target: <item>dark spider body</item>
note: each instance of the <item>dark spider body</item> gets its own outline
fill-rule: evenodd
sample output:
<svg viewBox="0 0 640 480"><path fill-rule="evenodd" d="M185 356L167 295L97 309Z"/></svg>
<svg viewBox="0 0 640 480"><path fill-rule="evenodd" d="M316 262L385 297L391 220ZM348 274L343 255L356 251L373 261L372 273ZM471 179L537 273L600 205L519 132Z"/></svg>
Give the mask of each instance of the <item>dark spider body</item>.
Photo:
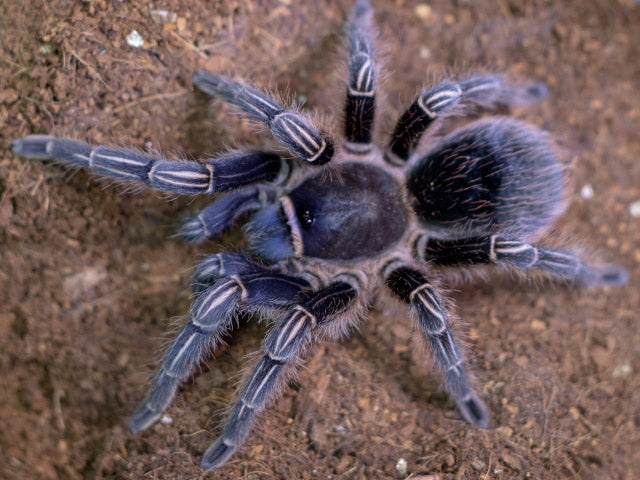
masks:
<svg viewBox="0 0 640 480"><path fill-rule="evenodd" d="M154 189L182 194L207 194L232 190L185 222L180 233L194 243L215 236L250 212L245 231L254 257L241 253L219 253L208 256L195 268L194 299L188 322L167 350L149 393L128 424L134 434L152 426L169 406L179 387L207 353L219 345L239 312L257 313L274 321L263 345L263 355L246 378L220 436L203 455L202 468L213 469L222 466L246 439L256 416L274 398L312 340L342 336L362 318L382 288L409 306L417 329L444 378L444 387L466 421L487 428L490 415L472 384L467 362L457 343L443 299L433 281L440 267L467 267L490 264L525 271L534 270L578 285L609 286L626 283L626 271L614 265L589 265L571 250L550 249L533 243L560 213L563 205L563 169L542 130L508 117L490 117L475 121L443 137L434 136L444 117L535 103L547 94L542 84L513 85L496 75L477 75L424 89L400 118L385 149L373 145L377 85L372 36L372 11L367 0L358 0L346 25L349 61L343 140L337 141L315 127L306 115L287 109L266 93L205 71L197 71L193 81L200 90L234 104L253 119L265 124L293 158L285 159L275 153L256 151L233 152L200 161L178 161L156 158L136 150L89 145L69 139L32 135L13 141L12 150L25 158L58 160L75 167L87 167L110 178L147 183Z"/></svg>
<svg viewBox="0 0 640 480"><path fill-rule="evenodd" d="M523 123L504 118L497 121L495 118L490 121L479 121L453 133L424 158L408 173L407 186L414 199L414 209L422 224L429 229L445 230L448 236L459 237L464 235L510 233L526 237L548 226L560 212L563 198L562 186L562 168L541 132Z"/></svg>
<svg viewBox="0 0 640 480"><path fill-rule="evenodd" d="M304 256L327 260L350 261L364 260L377 257L394 245L404 234L408 226L407 208L397 181L384 170L368 163L349 162L341 163L338 171L334 173L318 172L311 175L280 200L281 208L274 209L272 216L260 215L249 221L248 230L250 242L255 235L254 249L261 257L273 262L294 256ZM273 245L274 236L263 233L272 230L287 232L282 244ZM263 238L268 239L264 243L259 240Z"/></svg>

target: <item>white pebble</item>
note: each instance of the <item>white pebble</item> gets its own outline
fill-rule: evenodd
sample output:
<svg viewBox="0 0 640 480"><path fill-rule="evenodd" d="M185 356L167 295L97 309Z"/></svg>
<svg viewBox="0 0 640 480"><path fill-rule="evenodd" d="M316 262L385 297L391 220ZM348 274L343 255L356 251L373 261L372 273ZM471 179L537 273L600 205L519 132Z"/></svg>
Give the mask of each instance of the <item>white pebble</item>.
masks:
<svg viewBox="0 0 640 480"><path fill-rule="evenodd" d="M629 209L631 216L636 218L640 217L640 200L639 200L630 204Z"/></svg>
<svg viewBox="0 0 640 480"><path fill-rule="evenodd" d="M169 425L173 423L173 418L169 416L165 415L160 419L161 423L165 425Z"/></svg>
<svg viewBox="0 0 640 480"><path fill-rule="evenodd" d="M631 373L631 366L628 364L623 364L619 365L613 370L612 375L616 378L623 378L627 376Z"/></svg>
<svg viewBox="0 0 640 480"><path fill-rule="evenodd" d="M340 425L336 425L333 430L334 430L334 432L339 434L342 435L346 433L346 429L344 426Z"/></svg>
<svg viewBox="0 0 640 480"><path fill-rule="evenodd" d="M426 59L424 60L431 58L432 54L431 50L426 46L421 46L419 49L419 55L421 59Z"/></svg>
<svg viewBox="0 0 640 480"><path fill-rule="evenodd" d="M403 458L400 458L397 462L395 467L396 469L400 475L406 475L408 471L408 465L407 461Z"/></svg>
<svg viewBox="0 0 640 480"><path fill-rule="evenodd" d="M154 22L159 24L170 23L175 24L177 20L177 14L163 9L157 9L149 11Z"/></svg>
<svg viewBox="0 0 640 480"><path fill-rule="evenodd" d="M587 184L582 187L582 188L580 193L583 199L590 199L594 197L594 192L593 188L591 184Z"/></svg>
<svg viewBox="0 0 640 480"><path fill-rule="evenodd" d="M139 48L143 46L144 44L144 40L141 35L136 31L138 30L133 30L126 36L126 41L128 45L134 48Z"/></svg>
<svg viewBox="0 0 640 480"><path fill-rule="evenodd" d="M433 12L432 7L427 4L420 4L415 7L414 11L417 16L423 20L428 20L431 16L432 18Z"/></svg>

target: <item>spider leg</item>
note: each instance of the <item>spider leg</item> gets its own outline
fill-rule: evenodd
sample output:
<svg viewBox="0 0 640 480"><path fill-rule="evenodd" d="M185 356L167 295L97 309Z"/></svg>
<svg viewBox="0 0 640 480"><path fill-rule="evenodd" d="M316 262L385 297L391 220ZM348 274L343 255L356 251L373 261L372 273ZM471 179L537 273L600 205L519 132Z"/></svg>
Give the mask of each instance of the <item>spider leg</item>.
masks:
<svg viewBox="0 0 640 480"><path fill-rule="evenodd" d="M238 107L251 117L267 125L276 139L285 146L290 153L305 160L314 165L321 165L330 161L334 153L334 144L327 134L316 129L308 118L302 114L287 110L267 94L251 87L200 69L194 75L193 82L200 90L209 95L218 97Z"/></svg>
<svg viewBox="0 0 640 480"><path fill-rule="evenodd" d="M243 273L249 269L237 269L238 274L223 277L216 281L199 295L192 306L188 322L169 347L154 378L151 390L147 398L139 407L129 421L129 428L134 434L146 429L158 420L171 403L180 384L189 377L194 368L204 356L222 342L222 337L230 327L235 313L240 307L259 308L281 308L290 304L301 291L309 288L309 284L302 279L265 270L260 271L258 265L250 265L256 269L249 273Z"/></svg>
<svg viewBox="0 0 640 480"><path fill-rule="evenodd" d="M193 243L199 243L218 234L236 222L243 214L254 211L275 201L276 197L274 189L270 186L264 185L257 185L244 188L227 194L201 210L198 214L187 219L177 233Z"/></svg>
<svg viewBox="0 0 640 480"><path fill-rule="evenodd" d="M470 77L458 82L446 81L429 90L424 89L418 97L400 118L395 127L385 157L386 161L395 165L404 165L414 151L423 133L427 131L438 118L465 113L471 109L494 109L502 107L513 107L522 106L534 103L546 97L548 90L543 83L527 83L520 85L515 85L508 83L500 76L484 74Z"/></svg>
<svg viewBox="0 0 640 480"><path fill-rule="evenodd" d="M569 251L552 249L533 245L522 241L504 238L499 236L487 236L453 240L443 240L429 239L426 243L423 256L425 260L441 265L501 264L514 266L523 269L538 269L563 279L576 282L585 286L616 286L625 284L628 278L628 274L623 268L616 265L591 265L580 259L577 254Z"/></svg>
<svg viewBox="0 0 640 480"><path fill-rule="evenodd" d="M222 434L204 453L201 465L206 470L218 468L224 464L248 436L256 415L275 397L283 382L283 374L286 368L295 364L304 346L310 339L313 330L331 320L333 316L345 311L357 297L357 290L349 283L338 281L309 295L306 300L296 303L285 316L267 336L264 343L264 356L254 368L241 390L239 400L233 407L227 420Z"/></svg>
<svg viewBox="0 0 640 480"><path fill-rule="evenodd" d="M447 312L443 305L437 290L420 271L407 267L399 267L390 272L386 277L386 283L393 293L405 302L410 304L417 315L419 331L429 341L434 360L439 369L443 372L445 388L466 421L484 428L488 428L489 416L487 408L472 387L470 381L465 358L456 343L455 337L449 325Z"/></svg>
<svg viewBox="0 0 640 480"><path fill-rule="evenodd" d="M250 183L276 179L283 166L283 160L276 154L256 151L236 152L201 161L179 161L155 158L134 149L90 145L77 140L40 135L29 135L12 142L12 152L28 159L54 159L74 167L86 167L97 173L108 177L125 181L136 181L144 183L157 190L182 194L210 193L231 190Z"/></svg>
<svg viewBox="0 0 640 480"><path fill-rule="evenodd" d="M196 266L193 281L193 289L194 293L199 293L211 286L220 278L246 275L252 273L265 272L270 271L257 263L249 257L247 255L233 252L220 252L206 257Z"/></svg>
<svg viewBox="0 0 640 480"><path fill-rule="evenodd" d="M375 65L373 56L372 21L372 9L369 0L359 0L354 6L346 26L347 40L349 53L348 70L348 85L345 111L344 128L346 142L345 147L351 154L367 154L371 149L372 132L375 114L375 90L376 86Z"/></svg>

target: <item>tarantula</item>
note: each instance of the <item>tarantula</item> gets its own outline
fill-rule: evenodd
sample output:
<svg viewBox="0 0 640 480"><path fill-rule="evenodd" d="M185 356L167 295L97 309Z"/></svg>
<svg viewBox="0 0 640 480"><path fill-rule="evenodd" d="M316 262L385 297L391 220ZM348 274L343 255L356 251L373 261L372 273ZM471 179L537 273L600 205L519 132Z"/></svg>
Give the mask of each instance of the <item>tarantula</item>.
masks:
<svg viewBox="0 0 640 480"><path fill-rule="evenodd" d="M510 84L500 76L485 74L442 83L422 91L399 119L385 148L379 149L372 141L378 83L373 47L372 10L368 0L358 0L347 21L348 77L342 141L316 128L305 114L285 108L267 93L206 71L198 71L192 80L199 90L235 105L254 120L264 123L289 153L289 158L263 151L232 152L200 161L179 161L156 158L132 149L94 146L70 139L32 135L13 141L12 151L30 159L54 159L120 180L142 182L158 190L180 194L208 194L232 190L184 223L180 233L190 241L199 242L218 234L248 213L253 213L244 230L253 256L241 253L218 253L207 257L195 268L194 299L188 322L169 347L156 374L149 394L128 423L134 434L154 424L170 404L178 388L207 353L219 345L239 312L255 312L275 321L263 344L264 354L244 382L220 437L203 453L202 468L215 469L223 465L247 437L257 414L272 400L312 339L340 337L363 316L381 288L409 305L417 326L444 378L444 387L466 421L487 428L490 414L473 387L465 358L451 329L448 312L434 280L439 267L468 267L481 264L493 264L528 271L535 269L566 281L589 286L619 285L627 281L624 269L613 265L591 266L571 251L551 249L531 243L558 217L563 205L563 169L543 131L509 117L491 117L473 121L441 138L434 135L441 119L486 110L531 104L547 96L544 84Z"/></svg>

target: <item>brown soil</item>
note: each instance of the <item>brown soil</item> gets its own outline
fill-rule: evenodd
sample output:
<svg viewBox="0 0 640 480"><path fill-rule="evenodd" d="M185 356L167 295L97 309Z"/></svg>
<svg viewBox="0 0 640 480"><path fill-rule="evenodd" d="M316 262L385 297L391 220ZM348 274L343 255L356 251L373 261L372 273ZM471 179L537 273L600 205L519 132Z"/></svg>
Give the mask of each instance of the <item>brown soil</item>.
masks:
<svg viewBox="0 0 640 480"><path fill-rule="evenodd" d="M492 413L492 428L483 431L463 423L411 344L411 332L402 312L378 309L351 340L318 346L296 385L265 413L248 443L220 472L202 473L198 466L201 454L217 434L217 417L230 398L247 353L258 350L265 328L252 322L236 331L227 348L183 389L167 414L174 420L135 437L126 431L126 420L142 397L172 319L188 312L190 268L199 255L230 245L230 238L194 248L169 238L180 217L203 205L203 200L167 199L151 191L129 192L80 172L71 176L63 169L17 158L9 152L10 139L37 132L71 136L97 143L119 143L198 156L237 142L266 145L239 116L213 110L189 85L196 68L226 72L306 98L308 107L339 116L343 85L337 63L343 21L351 2L229 1L166 0L155 5L178 15L175 23L154 22L148 2L4 0L0 7L0 474L5 479L153 478L290 479L368 478L564 478L633 479L640 470L640 333L639 329L640 219L631 215L630 204L640 201L640 5L630 0L550 2L540 0L374 1L387 68L385 109L393 120L422 83L450 70L463 71L479 66L548 82L551 99L517 115L554 133L575 162L569 208L557 226L565 245L576 241L599 252L596 257L623 264L631 274L629 287L609 290L571 290L546 283L540 287L499 276L457 286L451 295L466 322L470 355ZM125 37L135 28L145 40L144 48L128 47ZM587 183L594 189L592 199L579 195ZM409 473L398 473L398 459L405 458Z"/></svg>

